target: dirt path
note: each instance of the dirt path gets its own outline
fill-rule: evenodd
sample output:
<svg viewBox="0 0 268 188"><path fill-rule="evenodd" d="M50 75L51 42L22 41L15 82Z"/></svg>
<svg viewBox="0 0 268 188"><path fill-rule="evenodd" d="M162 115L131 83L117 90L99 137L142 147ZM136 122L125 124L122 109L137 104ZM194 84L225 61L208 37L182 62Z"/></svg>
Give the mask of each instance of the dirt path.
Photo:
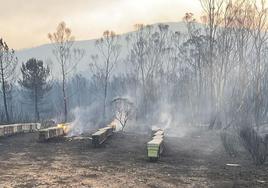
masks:
<svg viewBox="0 0 268 188"><path fill-rule="evenodd" d="M165 140L165 151L161 159L156 163L151 163L147 161L146 154L146 143L150 138L146 135L141 135L132 133L118 134L109 139L104 147L95 149L91 145L89 139L78 139L74 140L66 139L57 140L52 142L42 143L37 142L37 135L34 133L4 138L0 139L0 187L116 187L184 187L191 188L214 187L268 187L268 169L267 165L260 168L255 167L245 155L240 156L241 160L229 158L224 152L219 140L219 136L214 132L196 131L195 133L181 138L167 137ZM242 167L227 167L225 163L240 163Z"/></svg>

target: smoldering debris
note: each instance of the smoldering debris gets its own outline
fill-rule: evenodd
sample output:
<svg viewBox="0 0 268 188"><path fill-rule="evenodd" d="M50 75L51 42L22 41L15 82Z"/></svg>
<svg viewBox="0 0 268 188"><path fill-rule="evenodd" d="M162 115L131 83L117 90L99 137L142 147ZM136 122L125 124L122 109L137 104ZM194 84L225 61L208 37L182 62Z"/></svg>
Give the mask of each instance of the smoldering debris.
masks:
<svg viewBox="0 0 268 188"><path fill-rule="evenodd" d="M94 105L92 105L88 107L77 107L70 112L74 115L74 119L71 124L70 129L67 135L68 137L76 136L80 135L86 132L90 132L91 130L96 129L99 125L101 121L102 116L99 114L98 110L98 106Z"/></svg>

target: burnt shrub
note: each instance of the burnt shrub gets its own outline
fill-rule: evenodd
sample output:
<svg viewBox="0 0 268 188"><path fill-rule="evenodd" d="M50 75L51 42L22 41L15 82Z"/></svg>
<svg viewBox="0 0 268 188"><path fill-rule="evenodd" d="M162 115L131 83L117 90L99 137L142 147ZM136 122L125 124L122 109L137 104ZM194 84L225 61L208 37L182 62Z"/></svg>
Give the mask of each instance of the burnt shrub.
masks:
<svg viewBox="0 0 268 188"><path fill-rule="evenodd" d="M236 157L238 154L239 140L237 135L229 132L227 131L222 131L220 135L221 141L222 144L227 154L232 157Z"/></svg>
<svg viewBox="0 0 268 188"><path fill-rule="evenodd" d="M244 147L249 153L251 156L253 160L256 165L261 165L265 163L267 154L267 143L266 143L264 138L262 138L254 128L248 126L244 126L246 127L241 128L239 133L242 143Z"/></svg>

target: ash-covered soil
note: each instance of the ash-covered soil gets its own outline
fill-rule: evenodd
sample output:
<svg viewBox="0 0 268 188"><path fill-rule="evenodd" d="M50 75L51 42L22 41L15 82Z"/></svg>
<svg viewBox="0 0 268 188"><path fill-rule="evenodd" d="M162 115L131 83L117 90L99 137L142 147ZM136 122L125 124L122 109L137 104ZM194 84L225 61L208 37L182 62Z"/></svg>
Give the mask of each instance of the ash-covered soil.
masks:
<svg viewBox="0 0 268 188"><path fill-rule="evenodd" d="M254 166L246 154L242 154L237 158L231 158L223 150L218 133L213 131L197 130L192 133L179 138L173 137L165 137L165 150L160 160L155 163L148 162L146 155L146 142L150 139L150 135L145 135L134 133L117 133L111 138L106 143L102 148L93 148L90 141L86 138L77 138L75 139L65 138L44 143L37 142L38 137L37 133L24 134L0 139L0 187L91 187L120 187L124 188L129 187L192 187L196 188L209 187L214 187L218 188L225 187L268 187L268 166L258 167ZM225 165L228 163L239 163L242 167L230 167Z"/></svg>

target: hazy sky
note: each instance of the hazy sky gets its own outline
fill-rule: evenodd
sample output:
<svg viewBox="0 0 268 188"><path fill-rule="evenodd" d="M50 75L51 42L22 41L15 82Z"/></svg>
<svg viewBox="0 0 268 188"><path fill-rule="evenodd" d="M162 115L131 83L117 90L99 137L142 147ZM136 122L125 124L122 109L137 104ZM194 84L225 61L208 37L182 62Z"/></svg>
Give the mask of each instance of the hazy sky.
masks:
<svg viewBox="0 0 268 188"><path fill-rule="evenodd" d="M28 48L50 42L47 38L47 33L54 32L57 25L60 21L65 21L72 30L77 40L90 39L100 37L105 29L113 30L117 33L123 33L132 30L134 24L139 23L148 24L162 22L173 22L180 21L185 12L193 12L199 15L200 11L200 5L199 0L0 0L1 9L0 14L0 38L3 38L8 43L10 47L17 49Z"/></svg>

